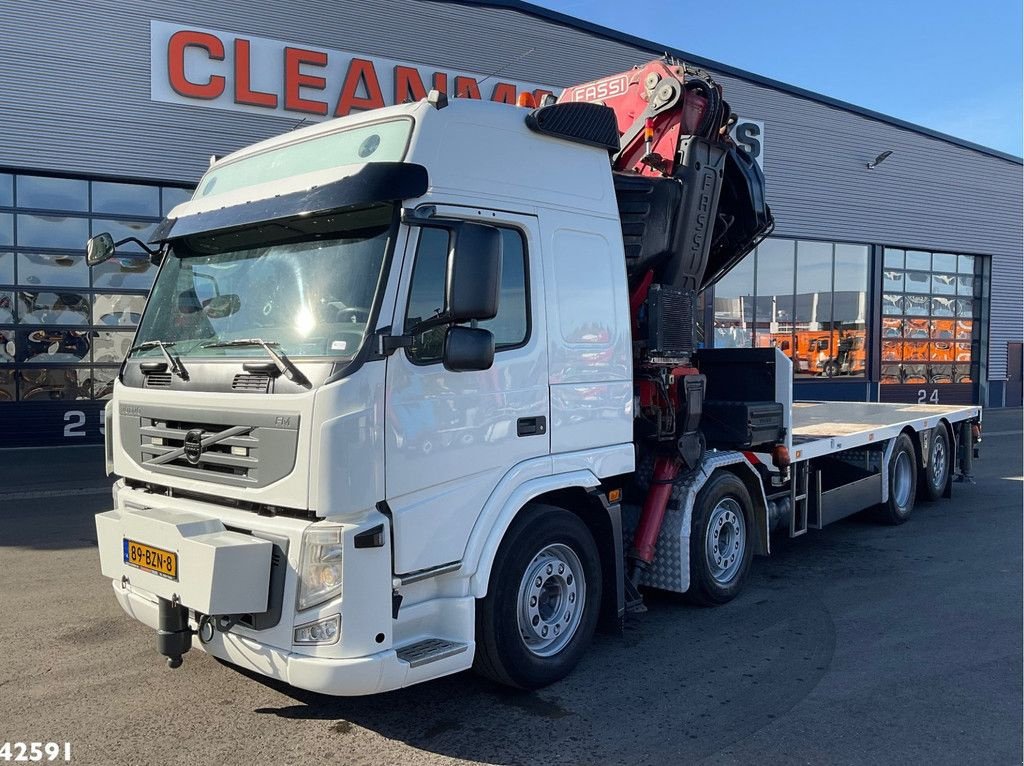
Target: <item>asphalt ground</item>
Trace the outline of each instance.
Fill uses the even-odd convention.
[[[71,742],[73,764],[401,764],[475,762],[503,764],[684,764],[692,763],[1007,764],[1022,762],[1022,462],[1021,411],[987,411],[982,460],[976,464],[976,485],[956,485],[953,500],[919,505],[909,523],[893,529],[857,516],[794,540],[776,539],[772,558],[755,559],[752,576],[740,597],[722,608],[692,608],[667,595],[649,594],[647,614],[630,620],[623,635],[600,635],[574,674],[554,686],[530,694],[501,689],[466,673],[377,697],[329,699],[243,674],[193,650],[180,670],[170,671],[155,652],[153,632],[124,616],[99,572],[92,515],[109,506],[108,482],[101,476],[102,454],[86,450],[0,453],[0,741]]]

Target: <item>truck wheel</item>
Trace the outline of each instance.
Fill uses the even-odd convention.
[[[686,596],[691,602],[707,606],[723,604],[733,599],[739,592],[748,573],[753,552],[751,500],[743,482],[731,472],[719,471],[707,482],[697,496],[693,510],[690,544],[690,583]]]
[[[592,638],[597,623],[602,587],[599,553],[590,531],[577,516],[560,508],[537,504],[524,509],[506,535],[494,560],[487,596],[477,603],[476,650],[474,670],[499,683],[526,689],[543,687],[564,677],[574,668]]]
[[[904,432],[896,438],[888,467],[889,475],[889,495],[887,501],[877,506],[877,516],[882,522],[893,525],[899,525],[908,520],[913,509],[916,497],[917,477],[917,460],[912,439]]]
[[[944,426],[940,425],[933,429],[930,442],[928,467],[920,474],[919,488],[924,499],[928,501],[938,500],[944,492],[949,474],[952,458],[952,451],[950,446],[948,432]]]

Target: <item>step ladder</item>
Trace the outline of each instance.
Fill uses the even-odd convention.
[[[810,466],[808,460],[792,466],[793,474],[791,484],[791,505],[792,511],[790,515],[789,536],[791,538],[800,536],[806,533],[808,529],[809,489]]]
[[[413,668],[417,667],[465,652],[468,648],[467,644],[436,638],[427,638],[399,648],[396,653],[399,660],[406,662]]]

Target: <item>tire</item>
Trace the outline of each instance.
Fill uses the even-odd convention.
[[[689,554],[690,582],[686,597],[690,602],[706,606],[721,605],[735,598],[741,590],[749,570],[753,552],[753,539],[752,504],[746,487],[740,479],[728,471],[719,471],[706,483],[697,496],[693,509]]]
[[[919,473],[919,484],[918,488],[921,498],[927,501],[934,501],[939,499],[944,493],[952,463],[952,451],[948,432],[944,425],[939,425],[932,430],[929,442],[929,458],[927,467]]]
[[[896,437],[888,468],[889,474],[889,488],[888,499],[877,507],[876,515],[884,524],[898,525],[904,523],[908,520],[913,509],[916,498],[918,468],[918,462],[914,445],[908,434],[904,433]]]
[[[474,671],[496,682],[523,689],[537,689],[565,677],[575,666],[591,641],[599,616],[602,586],[600,556],[592,535],[583,521],[573,514],[558,507],[536,504],[524,509],[507,532],[494,560],[487,596],[477,602]]]

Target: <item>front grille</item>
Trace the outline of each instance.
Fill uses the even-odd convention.
[[[219,424],[188,422],[178,420],[154,418],[143,418],[140,428],[141,452],[145,466],[177,468],[202,477],[227,479],[232,483],[255,483],[259,477],[260,440],[257,429],[251,426],[227,426]],[[193,446],[186,445],[190,432]],[[195,450],[194,442],[200,446]],[[190,452],[195,458],[189,458]]]

